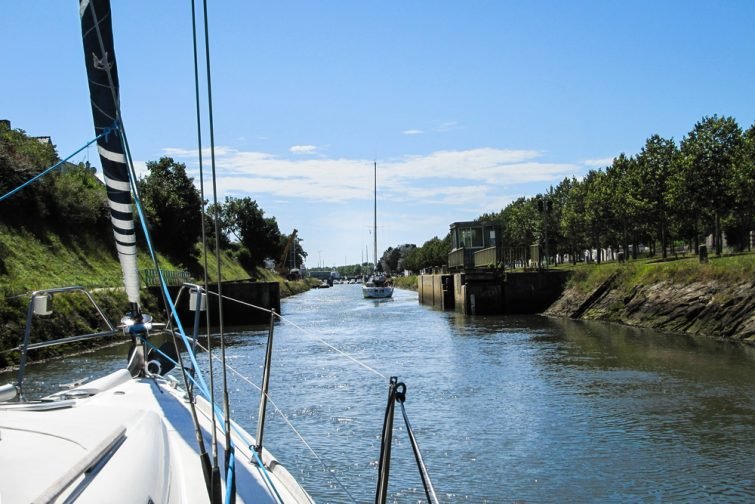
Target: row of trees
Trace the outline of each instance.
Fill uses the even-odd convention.
[[[636,258],[643,245],[653,255],[659,252],[664,258],[679,244],[695,251],[706,237],[712,235],[714,252],[721,255],[725,242],[735,250],[750,249],[750,232],[755,229],[755,123],[744,131],[733,118],[713,116],[700,119],[678,145],[673,139],[652,135],[637,155],[619,154],[606,169],[592,170],[582,179],[566,178],[559,184],[531,198],[521,197],[498,212],[481,215],[478,220],[501,223],[503,246],[528,248],[538,243],[552,255],[569,256],[573,261],[586,250],[597,250],[599,262],[601,249],[622,250]],[[384,254],[383,262],[394,272],[404,268],[416,271],[428,267],[445,265],[450,247],[450,236],[442,240],[435,238],[409,252],[395,271]]]
[[[604,170],[592,170],[582,179],[570,178],[532,198],[520,198],[496,214],[483,215],[480,219],[501,222],[503,230],[503,244],[525,247],[538,242],[555,254],[569,254],[573,259],[584,250],[611,248],[637,254],[641,244],[648,246],[652,255],[658,247],[663,258],[679,243],[695,251],[707,235],[712,235],[715,253],[721,255],[725,240],[735,250],[744,250],[750,246],[749,234],[755,227],[755,124],[744,133],[733,118],[712,116],[700,120],[678,145],[673,140],[654,135],[649,138],[639,153],[631,157],[622,153]]]

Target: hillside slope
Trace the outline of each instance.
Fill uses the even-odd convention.
[[[116,256],[111,234],[101,237],[87,235],[75,236],[57,234],[51,230],[40,230],[33,232],[23,228],[10,227],[0,224],[0,338],[0,368],[14,364],[18,358],[18,352],[1,352],[19,345],[22,340],[30,292],[37,290],[76,285],[87,288],[110,320],[119,321],[128,304],[124,290],[120,265]],[[55,296],[53,315],[34,321],[34,341],[43,341],[66,335],[94,332],[105,329],[84,294]],[[222,251],[221,262],[223,280],[246,280],[250,275],[238,262],[232,251]],[[289,282],[267,270],[257,270],[254,275],[260,280],[281,282],[281,297],[309,290],[307,281]],[[36,351],[32,358],[45,358],[78,351],[93,346],[92,342]],[[161,319],[156,300],[143,288],[142,303],[145,311]],[[217,256],[208,251],[207,261],[209,282],[217,281]],[[138,266],[141,271],[155,268],[146,251],[140,250],[138,256]],[[199,252],[193,275],[197,282],[202,282],[204,258],[203,251]],[[163,271],[181,271],[183,267],[172,263],[162,255],[157,257]]]

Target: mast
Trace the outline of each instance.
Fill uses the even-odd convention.
[[[80,11],[83,43],[93,119],[96,135],[112,130],[110,134],[102,136],[97,143],[107,194],[112,226],[128,299],[133,313],[139,313],[139,277],[137,267],[136,240],[129,174],[122,135],[122,122],[120,112],[118,75],[115,55],[109,1],[92,0],[80,2]]]
[[[376,189],[376,160],[374,163],[374,217],[373,228],[374,250],[374,269],[373,273],[376,274],[377,272],[378,259],[377,256],[377,208],[376,204],[377,200]]]

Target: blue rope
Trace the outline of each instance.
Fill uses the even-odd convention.
[[[263,463],[258,454],[256,450],[252,449],[253,456],[257,463],[257,464],[268,483],[270,487],[274,493],[279,502],[283,503],[284,502],[277,489],[273,483],[266,468]]]
[[[1,196],[0,197],[0,202],[1,202],[11,196],[23,189],[45,175],[59,167],[80,152],[103,137],[107,138],[112,131],[118,127],[114,124],[112,128],[106,128],[102,133],[92,140],[87,143],[69,156],[43,171],[9,192]]]
[[[226,483],[226,487],[225,504],[231,504],[232,494],[231,489],[233,485],[233,480],[235,472],[235,454],[232,452],[229,457],[229,463],[227,469]]]

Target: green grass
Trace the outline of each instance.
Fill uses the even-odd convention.
[[[401,276],[393,277],[393,281],[395,286],[399,288],[416,291],[418,288],[417,275],[412,275],[410,276]]]
[[[12,230],[0,225],[0,283],[3,297],[13,296],[36,290],[63,286],[78,285],[88,288],[122,287],[122,271],[113,246],[105,240],[97,240],[90,236],[77,237],[63,236],[50,232],[41,237],[24,230]],[[146,251],[140,250],[137,257],[138,269],[149,269],[154,268],[151,258]],[[176,270],[182,268],[173,264],[163,256],[158,253],[158,261],[163,269]]]
[[[221,251],[220,264],[223,280],[238,280],[247,279],[251,276],[237,261],[232,251]],[[213,250],[208,250],[207,257],[207,262],[208,280],[211,282],[216,282],[218,278],[217,256]],[[203,248],[199,246],[197,247],[198,257],[198,263],[203,269],[205,260]],[[196,280],[203,280],[201,277]]]
[[[17,346],[23,331],[26,309],[31,291],[50,288],[77,285],[93,290],[92,294],[111,320],[118,320],[127,304],[120,265],[109,237],[97,238],[89,236],[79,237],[62,236],[49,231],[40,236],[23,229],[9,229],[0,223],[0,350]],[[34,330],[33,341],[49,340],[62,334],[78,334],[94,331],[98,324],[87,298],[79,293],[68,296],[56,296],[54,315],[38,320]],[[286,296],[306,291],[312,286],[309,280],[290,282],[261,267],[251,275],[239,264],[233,251],[222,251],[220,259],[223,280],[243,280],[253,276],[261,281],[273,281],[281,283],[281,295]],[[88,342],[41,350],[32,354],[31,359],[51,357],[66,352],[77,351],[95,344]],[[217,256],[211,252],[207,252],[209,282],[217,281]],[[139,269],[154,269],[152,261],[146,250],[138,250],[137,262]],[[142,296],[142,302],[147,312],[156,312],[156,300],[144,289]],[[198,247],[199,257],[193,272],[196,281],[203,281],[204,256]],[[158,263],[163,270],[183,270],[182,266],[175,264],[158,253]],[[0,353],[0,368],[17,362],[18,353]]]
[[[728,283],[755,280],[755,252],[710,257],[708,264],[701,264],[696,257],[672,258],[665,260],[654,258],[631,260],[623,264],[614,262],[596,264],[560,265],[558,269],[568,269],[574,272],[569,281],[569,287],[581,292],[591,292],[611,276],[617,273],[621,283],[630,288],[637,284],[647,285],[663,281],[683,285],[698,282],[710,282],[714,281]]]

